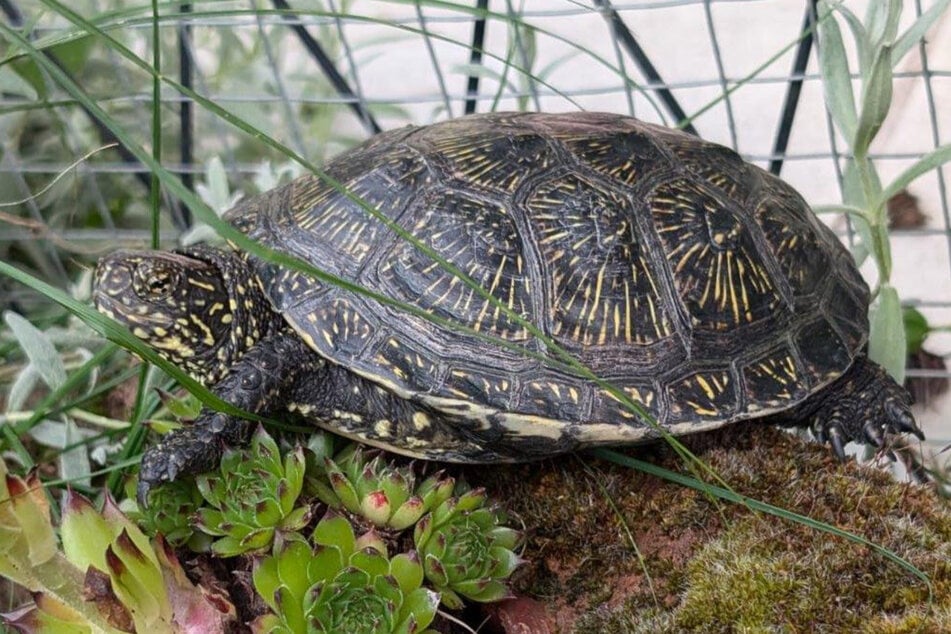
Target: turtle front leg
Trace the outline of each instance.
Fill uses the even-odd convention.
[[[263,415],[281,409],[287,395],[293,391],[293,384],[303,374],[315,372],[323,362],[300,338],[286,331],[279,331],[261,340],[246,352],[223,379],[212,388],[213,392],[223,400],[247,412]],[[137,496],[140,504],[146,504],[149,491],[152,487],[176,480],[180,476],[206,472],[216,467],[226,446],[243,444],[249,438],[252,426],[245,421],[228,414],[205,407],[193,424],[172,432],[146,451],[141,460]]]

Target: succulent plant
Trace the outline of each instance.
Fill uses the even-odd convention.
[[[505,581],[522,561],[513,551],[521,537],[519,531],[500,525],[506,519],[499,510],[486,504],[486,494],[480,487],[446,500],[419,521],[414,529],[414,541],[421,558],[426,577],[436,590],[442,593],[442,603],[452,610],[463,606],[462,597],[481,602],[495,601],[510,596]]]
[[[275,441],[260,426],[256,431],[248,448],[226,451],[216,472],[199,476],[196,480],[198,488],[207,505],[197,510],[195,527],[205,533],[217,538],[211,545],[212,551],[222,557],[235,556],[243,553],[264,551],[272,546],[276,539],[303,528],[309,520],[309,507],[295,507],[302,490],[305,466],[303,450],[299,447],[287,453],[283,459]]]
[[[323,483],[319,479],[315,482],[318,497],[332,508],[343,509],[365,518],[378,527],[399,530],[403,530],[414,525],[424,514],[450,497],[454,487],[454,480],[438,473],[426,479],[417,486],[415,473],[409,468],[402,468],[386,462],[380,454],[369,457],[362,447],[354,444],[345,448],[332,459],[324,455],[323,462],[326,479]]]
[[[235,611],[227,599],[210,591],[198,589],[189,581],[169,546],[159,538],[154,545],[108,497],[101,513],[86,499],[70,492],[65,498],[60,533],[63,551],[58,551],[48,503],[39,480],[34,474],[21,478],[8,474],[0,460],[0,576],[6,577],[32,591],[33,603],[0,617],[0,622],[18,631],[57,634],[66,632],[115,634],[132,631],[160,634],[188,631],[224,631],[235,618]]]
[[[255,620],[251,627],[255,632],[273,634],[323,633],[376,634],[436,634],[427,628],[434,618],[440,599],[438,594],[421,586],[425,575],[414,551],[388,557],[384,543],[373,530],[357,539],[352,526],[346,518],[331,512],[318,523],[313,534],[314,545],[299,540],[287,542],[279,552],[260,561],[253,572],[253,585],[273,612]]]
[[[182,546],[191,541],[192,550],[199,550],[194,538],[195,532],[192,522],[192,517],[202,503],[203,498],[193,480],[180,480],[168,483],[151,491],[148,506],[142,507],[134,504],[135,490],[135,480],[130,480],[126,491],[128,498],[121,507],[150,535],[161,534],[168,543],[176,547]]]

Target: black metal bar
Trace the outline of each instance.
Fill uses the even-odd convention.
[[[481,15],[474,21],[470,52],[470,65],[482,65],[482,59],[486,28],[486,13],[488,9],[488,0],[477,0],[476,8]],[[470,74],[467,79],[466,99],[464,110],[465,114],[473,114],[476,110],[480,79],[477,74]]]
[[[814,42],[814,28],[816,16],[817,0],[807,0],[807,4],[802,29],[803,36],[798,45],[792,71],[785,98],[780,122],[775,139],[772,153],[775,158],[770,162],[769,170],[772,174],[779,175],[784,162],[783,156],[787,148],[794,120],[797,110],[803,82],[802,76],[805,72]]]
[[[307,50],[319,65],[339,95],[348,100],[349,106],[372,134],[378,133],[382,130],[364,103],[354,92],[319,43],[302,24],[298,23],[290,26]],[[296,18],[296,14],[293,13],[285,0],[272,0],[273,5],[289,17]]]
[[[194,141],[193,102],[186,98],[181,101],[179,108],[180,136],[180,159],[183,166],[187,167],[192,165],[194,161],[193,146]],[[190,91],[193,87],[193,67],[191,51],[191,24],[186,18],[179,24],[178,33],[179,78],[181,84]],[[186,169],[181,176],[181,180],[184,186],[190,190],[194,191],[194,176],[192,172]],[[180,209],[182,222],[187,226],[191,226],[192,219],[190,211],[186,206]],[[180,6],[180,11],[183,17],[192,12],[192,5],[187,3]]]
[[[645,52],[638,43],[630,30],[617,12],[612,6],[609,0],[594,0],[594,4],[600,9],[602,15],[612,28],[615,35],[648,81],[648,87],[656,92],[674,119],[679,123],[686,121],[688,117],[670,90],[666,87],[665,83]],[[694,135],[698,134],[695,128],[689,122],[681,126],[684,131]]]
[[[24,21],[22,14],[14,4],[8,0],[0,0],[0,8],[3,12],[12,26],[18,27],[23,25]]]

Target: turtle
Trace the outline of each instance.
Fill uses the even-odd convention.
[[[870,292],[847,249],[793,188],[725,147],[682,132],[615,113],[487,113],[384,132],[328,162],[325,176],[307,175],[237,205],[223,217],[253,241],[321,270],[322,275],[234,248],[197,245],[172,251],[117,251],[99,259],[94,297],[98,308],[240,410],[267,417],[288,414],[357,441],[421,459],[477,463],[528,461],[595,446],[637,444],[666,435],[685,435],[751,419],[809,428],[841,458],[849,440],[878,446],[907,431],[921,438],[906,391],[867,356]],[[140,498],[157,485],[214,468],[226,447],[247,441],[252,424],[207,407],[193,424],[168,434],[144,453],[140,467]]]

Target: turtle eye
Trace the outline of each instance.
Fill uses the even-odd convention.
[[[136,267],[133,282],[135,290],[140,296],[152,299],[161,299],[169,294],[174,284],[175,278],[174,271],[159,263],[149,262],[142,262]]]

